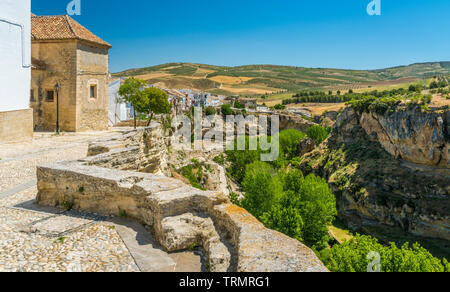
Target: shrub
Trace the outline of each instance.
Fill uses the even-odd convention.
[[[216,114],[216,109],[213,107],[207,107],[205,110],[205,115],[207,116],[211,116]]]
[[[271,229],[276,230],[292,238],[302,241],[302,237],[303,221],[299,210],[290,206],[286,208],[280,205],[274,205],[271,210],[263,215],[261,219],[267,228]]]
[[[304,133],[297,130],[291,129],[293,130],[285,130],[281,132],[280,131],[279,138],[280,148],[287,159],[290,160],[297,156],[298,152],[298,148],[300,141],[301,141],[307,137],[308,136]]]
[[[232,108],[231,110],[231,105],[229,104],[225,104],[221,106],[221,109],[222,115],[227,116],[232,115],[233,113]]]
[[[314,140],[315,144],[318,145],[325,141],[327,139],[330,132],[326,129],[325,128],[318,125],[313,125],[315,126],[310,127],[307,132],[307,136],[313,140]]]
[[[416,243],[411,246],[409,243],[405,243],[400,249],[393,243],[387,247],[380,244],[377,239],[368,236],[356,235],[356,237],[340,245],[335,245],[329,250],[322,250],[319,255],[321,259],[331,272],[366,272],[372,260],[367,258],[370,252],[376,252],[381,256],[380,267],[381,272],[450,272],[450,267],[446,259],[442,261],[434,257],[425,249]]]
[[[267,163],[258,161],[251,164],[246,167],[245,177],[242,183],[243,190],[245,191],[245,196],[242,202],[242,206],[252,214],[260,220],[263,214],[270,211],[273,205],[277,203],[281,196],[283,189],[283,184],[276,171]]]
[[[245,106],[238,101],[235,101],[234,106],[236,109],[245,109]]]

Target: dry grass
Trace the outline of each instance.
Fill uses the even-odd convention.
[[[345,103],[333,103],[329,104],[325,103],[303,103],[305,104],[300,104],[288,106],[288,108],[305,108],[311,111],[315,116],[319,116],[326,112],[327,111],[338,111],[343,108],[345,107]]]
[[[222,76],[216,76],[209,79],[219,83],[220,83],[232,85],[241,84],[242,82],[246,82],[253,79],[254,78],[244,77],[240,77]]]

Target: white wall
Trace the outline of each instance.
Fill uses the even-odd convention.
[[[31,5],[30,0],[0,0],[0,111],[7,111],[25,109],[29,108],[31,73],[30,65],[31,61]],[[23,25],[24,29],[24,41],[22,41],[22,35],[21,28],[15,25],[6,23],[3,20]],[[23,53],[22,46],[24,46],[24,58],[22,58]]]
[[[119,103],[117,102],[120,97],[120,95],[118,94],[121,83],[121,79],[117,79],[109,84],[109,125],[111,125],[112,126],[121,121],[124,121],[128,119],[128,116],[127,111],[128,113],[127,107],[125,103]]]

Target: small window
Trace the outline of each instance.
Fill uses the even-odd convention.
[[[90,98],[94,99],[97,98],[97,85],[90,85]]]
[[[53,102],[54,100],[54,91],[52,90],[47,90],[46,93],[46,101],[49,102]]]
[[[30,101],[33,102],[35,101],[35,92],[32,88],[30,91]]]

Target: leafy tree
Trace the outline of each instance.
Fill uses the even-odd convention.
[[[408,242],[399,248],[393,243],[388,246],[383,246],[374,238],[357,234],[356,237],[340,245],[336,245],[329,249],[322,250],[319,254],[321,259],[331,272],[366,272],[373,259],[368,258],[369,253],[374,252],[380,254],[380,268],[381,272],[450,272],[450,267],[446,259],[442,261],[434,257],[425,249],[418,244],[414,244],[411,246]]]
[[[136,116],[136,111],[141,113],[146,111],[146,97],[144,93],[143,94],[144,89],[147,85],[146,81],[134,78],[127,78],[124,82],[119,89],[119,94],[125,102],[129,103],[133,106],[134,118],[134,128],[136,129],[137,125],[136,124],[137,114]]]
[[[286,158],[286,159],[290,160],[297,156],[298,152],[298,147],[300,142],[308,136],[304,133],[297,130],[291,129],[289,130],[285,130],[280,132],[279,137],[280,147]]]
[[[150,125],[153,118],[154,114],[166,114],[170,113],[171,106],[168,100],[168,94],[164,91],[160,89],[152,87],[154,88],[146,88],[143,93],[145,98],[144,101],[144,113],[150,114],[150,119],[149,117],[148,125]]]
[[[275,110],[284,110],[286,107],[284,105],[280,104],[276,104],[274,107]]]
[[[327,139],[330,132],[326,129],[323,127],[319,125],[314,125],[307,130],[307,136],[313,140],[314,140],[315,144],[318,145],[325,141]]]
[[[225,104],[221,106],[221,111],[223,116],[228,116],[233,114],[233,112],[231,108],[231,105],[229,104]]]
[[[264,214],[272,209],[272,208],[279,200],[283,191],[283,184],[277,173],[270,164],[258,161],[247,166],[244,179],[242,183],[243,190],[245,191],[245,196],[242,202],[242,206],[257,218],[261,219]]]
[[[303,220],[300,214],[299,210],[291,206],[287,207],[278,204],[273,206],[272,206],[271,210],[263,215],[261,219],[267,228],[271,229],[276,230],[292,238],[302,241]]]
[[[238,183],[241,183],[245,176],[246,170],[246,166],[260,160],[261,150],[249,150],[250,139],[258,139],[256,138],[250,138],[247,136],[245,137],[241,137],[238,139],[245,139],[245,150],[241,151],[237,150],[231,150],[226,152],[227,156],[227,159],[231,164],[227,171]],[[238,140],[233,141],[234,145],[234,149],[237,149]]]
[[[245,106],[238,101],[236,100],[234,104],[234,107],[237,109],[245,109]]]
[[[216,114],[216,109],[213,107],[208,107],[205,109],[205,113],[207,116],[211,116]]]
[[[309,246],[321,249],[325,247],[329,240],[328,231],[328,227],[334,220],[337,214],[336,204],[336,200],[325,180],[312,174],[310,174],[303,180],[301,184],[297,185],[298,190],[293,190],[293,192],[287,192],[288,195],[291,194],[291,196],[285,196],[281,203],[286,207],[290,206],[298,209],[303,220],[303,227],[302,231],[304,243]]]

